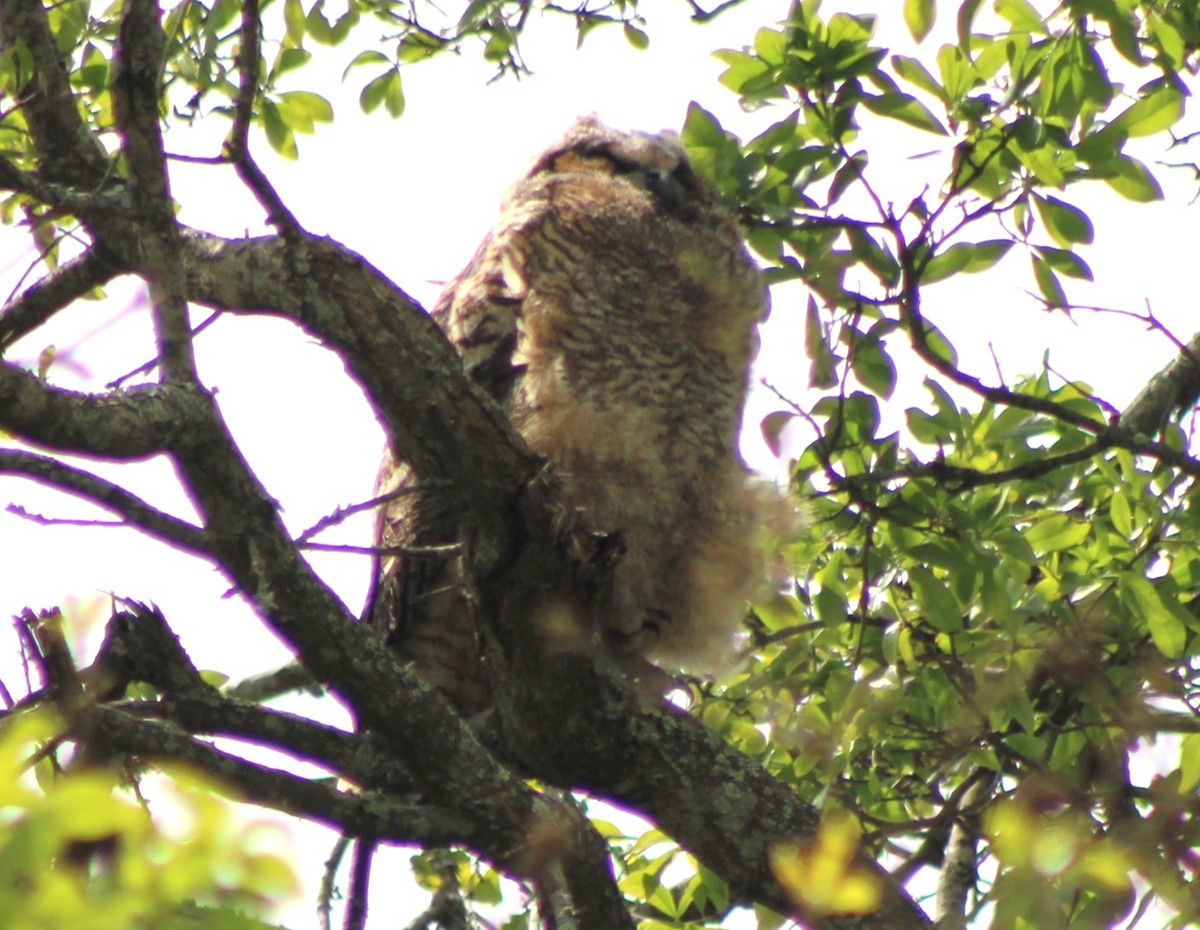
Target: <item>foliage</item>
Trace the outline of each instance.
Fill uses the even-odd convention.
[[[1093,219],[1074,197],[1086,181],[1139,204],[1163,197],[1153,169],[1130,153],[1130,140],[1169,133],[1182,123],[1200,48],[1200,12],[1191,0],[960,3],[954,41],[909,58],[876,44],[873,13],[822,15],[818,1],[801,0],[783,24],[761,28],[748,48],[719,50],[723,85],[775,121],[744,143],[694,104],[681,133],[695,165],[738,211],[773,284],[800,283],[808,293],[805,332],[815,401],[786,404],[763,425],[772,440],[798,425],[815,437],[793,462],[793,481],[808,499],[815,532],[787,547],[795,585],[751,613],[751,657],[728,681],[694,684],[692,713],[824,815],[823,828],[802,845],[771,850],[775,880],[806,913],[870,911],[878,889],[857,871],[855,847],[888,860],[903,878],[942,869],[942,911],[978,927],[1112,927],[1161,899],[1185,926],[1200,914],[1194,891],[1195,789],[1200,780],[1197,661],[1200,644],[1200,539],[1191,438],[1175,421],[1197,398],[1186,390],[1118,412],[1084,385],[1039,372],[1006,386],[959,368],[955,348],[924,315],[922,300],[937,282],[1026,264],[1032,299],[1049,312],[1071,312],[1070,280],[1092,280],[1084,248],[1094,239]],[[579,6],[472,0],[457,19],[425,6],[354,0],[342,11],[286,0],[256,65],[247,108],[244,10],[236,0],[179,3],[165,15],[165,120],[247,117],[279,153],[297,158],[296,136],[334,118],[327,100],[296,85],[316,45],[353,45],[363,111],[402,116],[406,68],[471,42],[502,72],[521,71],[520,35],[532,8],[575,17],[580,42],[597,26],[620,24],[632,46],[645,46],[644,23],[630,0]],[[46,864],[68,843],[119,833],[123,861],[94,877],[45,871],[77,892],[131,877],[161,891],[136,918],[152,921],[188,898],[228,903],[211,862],[244,864],[236,889],[256,901],[279,890],[275,860],[252,860],[231,846],[172,846],[100,776],[79,774],[38,793],[14,788],[0,858],[32,835]],[[616,858],[619,890],[647,928],[716,925],[733,901],[727,882],[656,829],[634,838],[596,819]],[[49,9],[49,21],[89,130],[115,149],[112,77],[118,14],[68,0]],[[0,114],[7,219],[24,216],[53,270],[73,212],[47,188],[5,180],[42,161],[21,106]],[[939,173],[899,209],[886,189],[887,156],[862,140],[878,127],[928,136]],[[414,861],[424,888],[457,887],[469,902],[493,905],[501,894],[496,872],[461,855],[440,872],[433,852]],[[34,65],[20,44],[0,55],[0,91],[19,101]],[[894,12],[920,43],[947,12],[930,0],[908,0]],[[1147,785],[1130,778],[1130,757],[1153,744],[1179,759]],[[186,794],[206,838],[220,834],[220,810],[202,791]],[[924,383],[924,398],[892,417],[900,373]],[[28,751],[20,716],[10,722],[0,758]],[[50,899],[3,888],[10,914]],[[359,27],[372,19],[392,31],[387,44],[373,44]],[[173,851],[150,865],[134,853],[152,840]],[[65,819],[59,812],[90,801],[98,819]],[[761,908],[760,926],[783,920]]]
[[[151,818],[146,802],[135,803],[109,770],[98,768],[56,774],[48,750],[62,738],[62,723],[37,710],[8,717],[0,731],[0,898],[6,926],[15,930],[40,930],[135,927],[241,930],[266,930],[268,925],[250,916],[293,891],[295,879],[281,858],[254,848],[264,845],[253,834],[273,831],[271,826],[240,826],[211,781],[180,770],[171,771],[173,790],[154,803],[169,809],[170,827]]]
[[[994,926],[1109,926],[1134,906],[1133,873],[1184,913],[1195,912],[1184,887],[1191,868],[1178,840],[1180,770],[1143,789],[1129,783],[1129,757],[1140,741],[1194,728],[1197,681],[1195,462],[1182,456],[1190,438],[1170,424],[1155,443],[1126,434],[1114,410],[1080,383],[1056,384],[1048,373],[997,388],[956,367],[954,349],[921,314],[925,288],[952,275],[986,272],[1011,250],[1027,254],[1036,291],[1047,310],[1070,310],[1063,277],[1092,278],[1078,247],[1092,241],[1092,220],[1068,199],[1079,182],[1100,180],[1121,196],[1144,203],[1162,196],[1151,170],[1123,150],[1129,138],[1167,130],[1181,119],[1200,21],[1191,4],[1065,4],[1046,17],[1027,4],[998,2],[996,32],[976,29],[979,2],[961,5],[957,40],[924,63],[871,45],[875,17],[839,13],[823,21],[815,3],[800,4],[789,24],[760,30],[751,49],[717,53],[729,67],[721,80],[750,104],[784,104],[788,115],[742,146],[695,106],[683,135],[751,224],[751,241],[780,280],[800,279],[811,292],[808,348],[824,398],[768,419],[775,436],[793,419],[809,423],[818,437],[795,462],[795,482],[811,489],[819,537],[791,553],[798,573],[795,596],[757,610],[762,647],[742,678],[707,696],[700,711],[739,741],[739,723],[769,724],[769,739],[742,743],[805,796],[856,812],[871,848],[913,850],[963,814],[962,800],[973,783],[1002,798],[985,821],[993,873],[978,902],[995,902]],[[861,122],[891,120],[943,137],[950,170],[898,213],[879,191],[869,148],[855,147]],[[905,410],[905,431],[886,430],[881,412],[896,384],[900,341],[924,363],[928,403]],[[933,14],[933,3],[908,3],[906,21],[919,40]],[[1143,81],[1134,89],[1117,84],[1117,72]]]

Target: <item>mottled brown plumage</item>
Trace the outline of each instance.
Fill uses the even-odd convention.
[[[692,171],[674,134],[623,133],[585,117],[539,159],[508,194],[495,228],[465,270],[449,284],[433,312],[470,372],[504,408],[530,447],[546,458],[556,475],[561,512],[590,530],[613,534],[623,545],[603,614],[605,639],[615,653],[640,654],[672,666],[705,670],[727,657],[747,599],[764,580],[760,538],[765,513],[779,508],[776,493],[750,478],[736,450],[749,367],[757,348],[756,325],[765,311],[764,285],[729,214],[717,207]],[[455,524],[427,494],[415,493],[392,500],[381,517],[381,543],[416,550],[382,559],[373,617],[390,628],[403,655],[468,713],[486,706],[489,689],[479,650],[471,599],[461,580]],[[415,476],[385,460],[380,490],[409,486]]]

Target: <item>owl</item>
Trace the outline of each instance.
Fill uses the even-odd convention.
[[[615,656],[638,656],[668,667],[706,671],[727,660],[748,599],[764,581],[761,536],[780,506],[778,494],[750,476],[737,451],[743,403],[766,302],[764,283],[731,216],[719,206],[693,170],[676,135],[618,131],[585,117],[537,159],[504,199],[498,222],[464,271],[448,284],[431,314],[460,354],[468,373],[499,403],[529,447],[545,459],[554,476],[553,493],[564,523],[616,541],[617,553],[599,615],[603,646]],[[481,652],[476,606],[463,574],[458,525],[406,466],[388,456],[382,465],[380,494],[396,493],[380,514],[378,584],[369,611],[405,659],[467,714],[488,706],[489,670]]]

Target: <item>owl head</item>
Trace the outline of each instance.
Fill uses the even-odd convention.
[[[668,212],[686,214],[700,205],[712,202],[708,190],[692,168],[676,132],[668,130],[656,134],[616,130],[604,124],[594,114],[577,119],[562,137],[536,159],[524,177],[525,181],[547,174],[582,173],[593,172],[622,177],[650,192]]]

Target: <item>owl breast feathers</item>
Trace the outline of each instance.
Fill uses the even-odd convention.
[[[517,431],[557,476],[558,507],[580,525],[620,540],[623,552],[613,569],[609,594],[601,612],[604,637],[614,654],[637,654],[673,666],[707,671],[729,657],[747,598],[764,582],[763,526],[783,510],[776,492],[750,476],[736,451],[749,368],[757,349],[756,324],[765,316],[765,287],[732,218],[712,202],[674,136],[618,132],[586,117],[538,159],[508,194],[496,226],[465,270],[447,286],[433,312],[472,376],[503,406]],[[480,659],[471,599],[462,579],[455,520],[416,489],[389,502],[381,518],[380,545],[409,551],[382,559],[372,616],[388,628],[399,650],[465,711],[479,710],[488,700],[487,670]],[[415,475],[387,459],[381,477],[381,492],[416,484]]]

